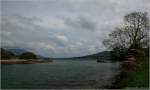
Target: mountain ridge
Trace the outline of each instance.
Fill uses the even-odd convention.
[[[64,60],[77,59],[87,59],[85,60],[90,59],[95,59],[106,60],[110,60],[110,51],[103,51],[101,52],[100,52],[93,54],[81,56],[75,57],[63,58],[59,58],[55,57],[57,58],[51,58],[53,59],[60,60]],[[24,49],[18,48],[4,48],[9,51],[10,51],[16,55],[22,55],[20,54],[24,53],[29,51]],[[40,58],[44,58],[45,57],[41,55],[37,55],[39,59]]]

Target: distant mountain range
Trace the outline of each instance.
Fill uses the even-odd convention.
[[[6,47],[6,50],[10,51],[16,55],[22,55],[20,54],[24,53],[28,51],[23,49],[17,48],[9,48],[7,49]]]
[[[61,60],[65,60],[78,59],[86,59],[84,60],[91,59],[104,60],[110,60],[111,59],[110,55],[110,51],[104,51],[102,52],[101,52],[94,54],[82,56],[77,57],[65,58],[53,58],[56,59]]]
[[[16,55],[18,56],[26,52],[30,52],[29,51],[24,49],[18,48],[12,48],[8,47],[10,48],[5,47],[4,49],[11,52]],[[41,59],[46,58],[48,58],[40,55],[37,55],[37,58]]]
[[[82,56],[77,57],[65,58],[52,58],[54,59],[61,60],[65,60],[78,59],[92,59],[105,60],[110,60],[110,51],[104,51],[102,52],[101,52],[94,54]],[[24,49],[18,48],[4,48],[9,51],[10,51],[16,55],[22,55],[20,54],[24,53],[29,51]],[[37,56],[37,57],[43,59],[41,58],[46,58],[44,56],[38,55]]]

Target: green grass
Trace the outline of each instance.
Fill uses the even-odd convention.
[[[136,69],[138,70],[131,70],[127,73],[127,77],[123,79],[120,83],[120,86],[123,87],[149,87],[149,60],[147,59],[142,59],[144,60],[140,60],[141,67],[139,68]]]

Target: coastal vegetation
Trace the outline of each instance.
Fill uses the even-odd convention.
[[[1,48],[1,58],[0,56],[1,60],[1,64],[28,64],[41,63],[45,63],[52,62],[52,59],[51,59],[47,57],[37,58],[39,57],[35,54],[31,52],[25,52],[19,55],[17,55],[10,51],[3,48]]]
[[[117,81],[114,83],[112,88],[121,88],[140,87],[149,87],[149,34],[148,36],[150,27],[148,13],[146,12],[133,12],[124,16],[124,24],[116,28],[113,32],[109,34],[109,38],[104,40],[103,43],[104,45],[110,49],[112,49],[111,54],[113,60],[121,61],[122,63],[122,67],[121,69],[122,71],[118,77],[119,77]]]
[[[118,85],[120,88],[122,87],[126,88],[129,87],[138,87],[145,88],[149,88],[149,60],[147,56],[146,58],[141,56],[139,58],[137,55],[136,60],[139,60],[139,62],[135,63],[137,64],[133,66],[133,68],[128,69],[125,67],[124,66],[124,71],[121,73],[125,75],[122,76],[124,76]]]

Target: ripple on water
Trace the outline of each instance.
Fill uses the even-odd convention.
[[[2,80],[1,78],[2,84],[2,88],[25,88],[23,89],[29,88],[34,89],[41,88],[45,89],[54,88],[103,88],[103,87],[111,85],[112,81],[116,78],[113,78],[118,74],[120,70],[119,71],[120,64],[118,63],[95,63],[97,62],[93,60],[85,61],[61,60],[57,60],[52,63],[46,64],[32,64],[18,65],[20,64],[12,65],[2,65]]]

